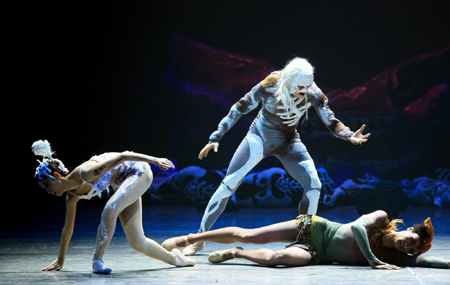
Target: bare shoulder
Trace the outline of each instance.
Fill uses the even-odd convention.
[[[389,219],[388,215],[385,211],[381,210],[378,210],[371,213],[370,214],[374,220],[374,225],[372,226],[376,227],[385,228],[389,223]]]
[[[261,87],[264,88],[274,87],[275,86],[277,82],[280,77],[281,76],[277,73],[272,73],[264,79],[261,83]]]
[[[379,210],[375,211],[369,214],[372,215],[378,219],[388,219],[388,217],[387,213],[383,210]]]
[[[358,224],[362,224],[366,226],[367,227],[375,227],[384,228],[389,224],[389,220],[388,216],[386,212],[382,210],[378,210],[367,214],[365,214],[360,217],[355,221],[352,223]]]

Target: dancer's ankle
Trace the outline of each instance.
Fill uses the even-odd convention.
[[[103,261],[99,260],[93,260],[92,263],[92,269],[93,273],[102,274],[110,274],[112,271],[112,269],[108,267],[106,267],[103,263]]]
[[[237,248],[233,248],[230,253],[233,259],[235,258],[239,258],[241,257],[240,254],[242,250],[243,252],[243,248],[239,247],[235,247]]]
[[[179,236],[175,242],[175,244],[179,247],[186,247],[190,245],[191,243],[188,242],[188,236],[180,236],[180,238]]]

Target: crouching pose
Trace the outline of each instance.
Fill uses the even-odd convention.
[[[209,257],[210,263],[217,263],[236,258],[243,258],[263,265],[272,266],[282,265],[287,266],[300,266],[338,263],[344,265],[356,265],[360,266],[369,265],[375,269],[400,269],[400,266],[415,266],[445,268],[449,268],[450,261],[442,258],[421,255],[431,248],[434,232],[430,217],[420,224],[398,232],[396,224],[403,221],[398,219],[390,222],[385,211],[377,211],[365,215],[350,223],[344,224],[333,222],[315,215],[300,215],[294,220],[279,223],[256,229],[246,229],[235,227],[230,227],[168,239],[166,243],[167,248],[177,248],[200,242],[212,242],[228,244],[238,242],[256,244],[265,244],[275,242],[283,242],[290,243],[286,248],[275,252],[268,249],[247,251],[240,247],[212,253]]]
[[[312,105],[321,119],[334,136],[357,145],[367,141],[370,134],[363,135],[364,125],[354,133],[336,118],[328,105],[328,99],[314,81],[313,68],[309,62],[302,58],[294,58],[280,71],[273,72],[254,87],[230,109],[228,115],[221,120],[217,130],[213,132],[209,138],[209,142],[200,152],[199,159],[206,157],[212,148],[217,153],[220,140],[242,116],[257,108],[261,103],[262,107],[251,125],[247,134],[235,152],[228,168],[227,173],[220,186],[215,192],[208,203],[201,222],[199,232],[204,232],[209,230],[224,210],[229,199],[239,186],[246,174],[264,158],[270,156],[274,156],[278,158],[291,176],[301,184],[304,192],[299,205],[299,214],[316,214],[320,195],[321,185],[314,163],[301,139],[296,129],[302,117],[308,118],[308,110]],[[204,248],[204,243],[198,243],[190,246],[183,250],[184,255],[193,255]]]
[[[81,199],[90,199],[96,196],[101,197],[102,191],[110,189],[114,190],[114,194],[107,202],[102,212],[100,225],[98,229],[96,244],[92,262],[92,269],[94,273],[110,274],[112,270],[103,264],[103,255],[115,232],[117,218],[119,217],[131,248],[148,256],[176,266],[192,266],[196,262],[187,258],[177,249],[167,251],[154,241],[145,237],[142,225],[142,210],[141,197],[151,185],[153,178],[149,163],[155,164],[164,170],[174,167],[170,160],[131,152],[107,153],[94,157],[78,166],[70,174],[60,160],[52,158],[53,153],[48,142],[40,140],[34,143],[31,148],[36,155],[43,156],[43,160],[36,169],[36,176],[39,185],[52,195],[60,196],[67,191],[65,224],[62,233],[58,258],[42,270],[44,271],[59,270],[63,267],[67,248],[73,233],[77,202]]]

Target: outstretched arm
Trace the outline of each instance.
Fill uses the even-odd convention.
[[[91,182],[96,181],[100,175],[110,170],[126,161],[139,161],[154,164],[164,170],[168,170],[170,168],[174,168],[173,163],[168,159],[155,157],[139,153],[129,152],[131,151],[126,151],[119,153],[106,153],[107,158],[101,162],[97,162],[92,160],[85,164],[82,169],[82,176],[84,180]]]
[[[64,228],[63,228],[60,242],[60,246],[58,258],[55,260],[48,266],[42,269],[42,271],[52,271],[54,270],[59,271],[63,267],[65,259],[65,255],[72,236],[74,227],[76,211],[77,201],[78,203],[79,198],[69,193],[68,193],[66,197],[66,212]]]
[[[354,145],[361,144],[364,142],[366,142],[368,137],[372,134],[369,133],[364,135],[362,133],[366,126],[364,123],[360,129],[359,129],[348,138],[348,140],[354,144]]]
[[[252,90],[248,93],[235,104],[231,108],[229,112],[220,122],[217,130],[212,133],[209,139],[209,143],[200,151],[198,158],[202,159],[207,156],[210,150],[212,149],[216,152],[218,151],[219,143],[220,139],[224,136],[226,132],[230,130],[242,116],[248,113],[256,108],[259,104],[261,100],[259,94],[261,91],[261,83],[252,88]]]
[[[390,262],[400,266],[421,267],[439,268],[443,268],[450,269],[450,260],[437,257],[433,256],[417,255],[412,256],[410,255],[402,254],[392,259]]]
[[[351,229],[358,245],[360,249],[371,266],[375,269],[400,269],[399,267],[394,265],[388,264],[380,260],[373,254],[371,250],[367,233],[367,229],[371,227],[383,227],[387,225],[389,221],[387,214],[383,211],[376,211],[369,214],[363,215],[351,224]]]
[[[310,88],[310,92],[314,93],[314,98],[312,102],[317,113],[322,121],[327,127],[334,136],[341,139],[350,141],[354,144],[360,144],[367,141],[367,139],[371,133],[363,135],[362,132],[366,126],[364,125],[356,132],[351,131],[349,127],[345,126],[342,122],[335,117],[334,112],[330,108],[328,104],[328,99],[318,86],[314,83]]]

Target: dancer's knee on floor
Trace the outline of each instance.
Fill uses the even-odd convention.
[[[309,264],[310,260],[304,260],[304,259],[297,256],[293,256],[290,254],[283,251],[276,251],[276,253],[275,251],[269,260],[268,258],[268,265],[271,266],[283,265],[286,266],[303,266]]]
[[[285,265],[285,257],[283,253],[279,252],[273,252],[272,254],[267,256],[264,263],[269,266]]]

